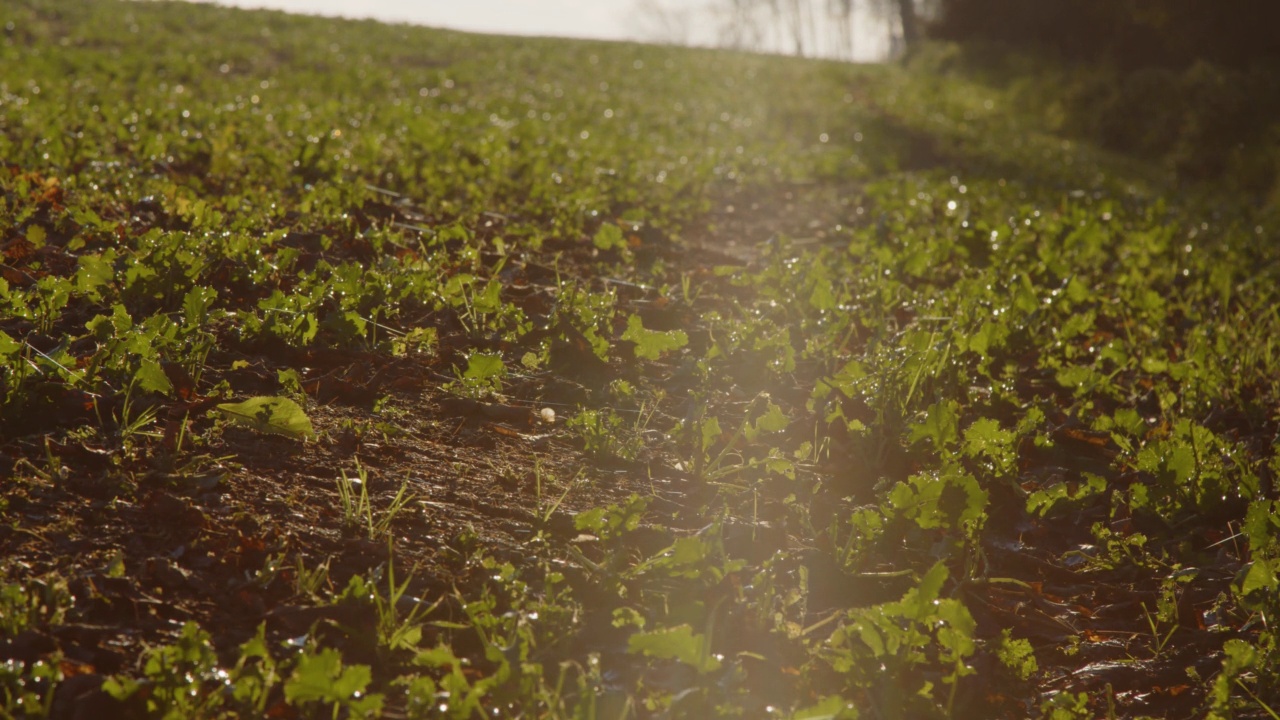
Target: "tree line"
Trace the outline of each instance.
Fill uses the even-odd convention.
[[[990,43],[1071,61],[1106,60],[1127,68],[1188,66],[1199,59],[1235,68],[1280,59],[1280,43],[1274,38],[1280,25],[1280,3],[1275,0],[709,0],[703,3],[680,3],[673,0],[636,0],[636,18],[649,28],[650,39],[680,43],[689,41],[694,25],[714,24],[716,36],[702,39],[724,47],[851,59],[858,39],[881,34],[886,55],[900,55],[925,38]]]
[[[1269,0],[940,0],[927,29],[931,36],[944,39],[990,41],[1035,52],[1049,52],[1062,59],[1094,61],[1103,58],[1127,68],[1158,66],[1181,67],[1202,60],[1237,68],[1280,58],[1280,44],[1275,37],[1280,25],[1280,2]]]

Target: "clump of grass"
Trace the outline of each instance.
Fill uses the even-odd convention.
[[[384,509],[376,509],[369,492],[368,483],[369,476],[366,468],[357,463],[355,477],[348,477],[344,469],[337,482],[343,529],[349,533],[363,535],[366,539],[379,540],[388,536],[392,525],[401,512],[413,501],[415,496],[408,491],[409,485],[408,479],[403,480],[394,496]]]

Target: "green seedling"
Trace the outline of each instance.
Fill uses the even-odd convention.
[[[1280,267],[1275,262],[1275,144],[1242,109],[1274,106],[1267,67],[1237,71],[1207,58],[1183,70],[999,62],[961,45],[920,45],[908,63],[874,67],[700,49],[506,38],[180,4],[77,0],[0,1],[0,477],[6,563],[0,589],[0,632],[20,650],[54,637],[61,648],[0,664],[0,716],[57,715],[55,685],[85,677],[68,643],[107,613],[119,620],[124,657],[106,689],[143,717],[831,717],[1073,717],[1198,712],[1212,718],[1275,717],[1280,560],[1276,407],[1280,405]],[[335,508],[317,508],[305,481],[350,455],[419,465],[433,526],[394,549],[448,602],[416,601],[394,567],[351,567],[358,557],[314,555],[334,533],[388,542],[415,500],[408,481],[376,496],[366,466],[339,473]],[[1132,661],[1124,648],[1082,640],[1104,620],[1067,609],[1159,587],[1159,596],[1118,623],[1157,658],[1174,655],[1180,622],[1201,613],[1206,658],[1221,650],[1221,670],[1198,663],[1173,692],[1102,692],[1108,663]],[[1093,145],[1070,108],[1098,94],[1173,119],[1161,167]],[[466,423],[436,415],[438,389],[480,400],[553,408],[565,422]],[[1060,654],[998,628],[1024,625],[1033,610],[1078,638]],[[269,618],[254,638],[229,640],[211,608]],[[1091,698],[1061,684],[1088,661],[1102,683]],[[471,477],[499,454],[507,482],[496,489]],[[1186,168],[1223,167],[1221,187],[1196,187]],[[275,635],[293,616],[322,618],[284,642]],[[186,504],[199,510],[199,523],[153,523]],[[165,554],[181,561],[183,573],[140,572]],[[1132,123],[1102,133],[1112,142],[1160,124]],[[437,494],[432,468],[454,468]],[[369,623],[347,627],[349,602]],[[1258,136],[1237,149],[1238,124]]]
[[[309,418],[296,402],[286,397],[256,397],[239,403],[224,403],[217,406],[218,411],[230,421],[250,427],[260,432],[283,435],[295,439],[307,439],[316,436]]]
[[[368,487],[368,470],[357,463],[356,477],[350,479],[344,470],[337,482],[337,486],[343,526],[348,532],[362,534],[369,539],[376,540],[388,536],[392,524],[403,510],[414,500],[414,496],[408,492],[409,480],[404,480],[386,508],[382,510],[375,509]]]

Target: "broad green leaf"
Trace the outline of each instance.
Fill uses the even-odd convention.
[[[999,422],[990,418],[980,418],[965,429],[963,448],[966,455],[973,458],[984,456],[992,462],[995,471],[1002,474],[1013,471],[1016,461],[1016,455],[1013,444],[1015,437],[1012,431],[1001,428]]]
[[[1096,320],[1096,313],[1092,310],[1087,312],[1072,314],[1058,329],[1058,338],[1063,341],[1085,335],[1093,331]]]
[[[1180,445],[1173,448],[1166,458],[1167,467],[1173,473],[1176,483],[1180,484],[1188,482],[1195,476],[1196,466],[1196,458],[1192,448],[1184,445]]]
[[[778,405],[770,402],[766,413],[757,418],[755,422],[755,430],[762,432],[778,432],[784,430],[789,425],[789,420]]]
[[[1027,639],[1013,639],[1010,629],[1005,628],[1002,632],[997,650],[997,655],[1003,665],[1008,668],[1021,680],[1028,680],[1039,670],[1033,647]]]
[[[590,510],[577,513],[574,519],[575,529],[581,532],[585,532],[597,534],[605,527],[604,517],[606,512],[605,508],[595,508]]]
[[[366,665],[351,665],[342,669],[341,673],[334,680],[331,687],[331,692],[338,698],[355,698],[357,693],[362,693],[371,680],[371,668]]]
[[[593,533],[606,540],[634,530],[638,527],[648,506],[649,499],[633,493],[624,505],[615,504],[579,513],[575,518],[575,528],[580,531]]]
[[[1258,649],[1246,640],[1240,639],[1230,639],[1224,643],[1223,648],[1226,658],[1224,662],[1224,672],[1230,676],[1253,667],[1257,663],[1258,655]]]
[[[1277,578],[1271,563],[1264,559],[1255,559],[1252,564],[1241,586],[1241,595],[1247,596],[1258,590],[1274,590],[1277,586]]]
[[[837,305],[838,301],[830,280],[824,279],[816,282],[810,295],[809,302],[812,307],[817,310],[825,311],[834,309]]]
[[[887,648],[885,642],[876,626],[865,622],[861,622],[856,624],[856,629],[861,640],[871,651],[873,655],[878,658],[883,656],[887,653]]]
[[[720,660],[711,656],[709,650],[709,642],[704,635],[693,633],[689,625],[683,624],[675,627],[662,629],[646,633],[638,633],[631,636],[628,643],[629,652],[661,659],[675,659],[690,665],[701,673],[713,672],[720,667]]]
[[[1167,372],[1169,368],[1169,361],[1153,356],[1144,356],[1141,361],[1142,370],[1147,373],[1156,374]]]
[[[831,695],[812,705],[798,710],[791,716],[791,720],[842,720],[846,718],[856,718],[858,715],[853,705],[849,700],[837,695]]]
[[[1140,413],[1136,409],[1130,408],[1120,408],[1115,413],[1113,417],[1114,424],[1117,428],[1134,437],[1140,437],[1146,432],[1146,424]]]
[[[950,574],[944,561],[938,561],[922,578],[918,589],[921,601],[930,605],[939,595],[943,585]]]
[[[983,323],[968,339],[968,349],[983,358],[987,357],[989,350],[997,341],[1000,328],[995,323],[987,321]]]
[[[764,432],[777,432],[786,428],[789,422],[788,418],[776,404],[769,402],[767,410],[751,424],[744,427],[744,435],[748,441],[754,442]]]
[[[489,282],[485,287],[483,291],[475,296],[472,301],[472,305],[475,312],[484,313],[496,313],[502,310],[503,304],[501,297],[502,284],[495,280]]]
[[[905,518],[912,519],[923,529],[959,527],[982,520],[988,500],[988,494],[972,476],[961,470],[954,468],[944,473],[927,472],[914,474],[905,481],[897,483],[890,491],[887,498],[891,506]]]
[[[980,418],[970,425],[965,432],[965,453],[971,456],[976,456],[980,454],[990,454],[994,448],[999,453],[1011,442],[1013,437],[1010,431],[1002,429],[998,421],[990,418]]]
[[[303,385],[303,379],[296,369],[290,368],[277,370],[277,381],[284,390],[295,396],[302,396],[305,392]]]
[[[652,331],[644,328],[640,317],[632,314],[628,319],[626,331],[622,334],[621,339],[635,343],[635,354],[637,358],[657,360],[663,353],[681,348],[687,344],[688,340],[686,333],[680,330],[672,331]]]
[[[310,419],[298,404],[286,397],[274,397],[258,396],[240,403],[229,403],[219,404],[216,408],[228,419],[253,428],[261,432],[283,435],[297,439],[314,437],[315,433]]]
[[[1079,393],[1081,388],[1092,388],[1097,382],[1097,373],[1091,366],[1075,365],[1060,370],[1055,373],[1055,379],[1062,387],[1074,390]]]
[[[710,559],[713,549],[705,539],[697,536],[676,539],[674,544],[660,554],[646,569],[651,571],[660,570],[670,577],[678,577],[692,580],[698,578],[704,570],[704,564]]]
[[[293,673],[284,686],[285,698],[289,703],[328,700],[332,695],[332,681],[342,670],[341,654],[337,649],[327,648],[315,654],[305,654],[299,657]]]
[[[972,654],[976,648],[973,636],[976,626],[976,622],[966,607],[960,602],[954,599],[945,599],[935,603],[935,615],[943,623],[937,630],[938,643],[951,651],[954,657],[966,657]]]
[[[217,291],[203,286],[194,286],[185,294],[183,302],[184,321],[187,326],[194,327],[200,327],[207,322],[209,309],[216,302],[218,295]]]
[[[147,359],[141,362],[138,370],[134,376],[139,388],[145,391],[166,394],[171,394],[173,390],[172,384],[159,363],[154,360]]]
[[[593,242],[596,247],[602,250],[618,249],[622,249],[626,247],[626,242],[621,230],[617,225],[610,223],[605,223],[599,229],[593,237]]]
[[[314,701],[337,704],[348,704],[362,700],[358,694],[362,694],[371,680],[371,671],[368,665],[351,665],[344,668],[339,650],[327,648],[313,654],[304,654],[299,658],[293,674],[284,686],[285,699],[290,703]]]
[[[1276,535],[1276,531],[1280,526],[1280,503],[1268,500],[1254,500],[1248,507],[1243,525],[1244,532],[1249,541],[1249,546],[1254,552],[1258,552],[1266,548]]]
[[[114,264],[115,254],[114,250],[108,250],[102,254],[88,254],[80,256],[78,260],[78,269],[75,276],[76,289],[94,299],[101,299],[100,289],[109,285],[115,279],[115,271]]]
[[[989,496],[974,477],[966,472],[960,471],[945,475],[946,482],[938,502],[939,510],[946,516],[948,523],[953,527],[959,527],[969,523],[980,523],[984,518]]]
[[[468,367],[464,374],[466,378],[478,380],[485,380],[496,377],[501,377],[505,371],[505,367],[500,356],[496,354],[482,353],[473,353],[468,360]]]
[[[956,401],[944,401],[935,404],[926,411],[926,416],[923,421],[912,426],[909,438],[912,445],[924,439],[932,440],[935,450],[941,451],[949,447],[958,440],[958,407]]]
[[[20,350],[22,346],[6,333],[0,330],[0,356],[8,356],[16,354]]]
[[[936,611],[936,602],[943,586],[949,575],[945,562],[939,560],[924,576],[917,587],[908,591],[901,600],[896,603],[896,610],[901,613],[904,617],[917,620],[924,620],[932,618]]]

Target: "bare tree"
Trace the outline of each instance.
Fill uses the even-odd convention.
[[[902,37],[902,41],[907,51],[909,51],[918,44],[918,27],[916,13],[913,0],[897,0]]]
[[[854,57],[854,33],[853,0],[827,0],[827,16],[836,19],[834,26],[834,32],[837,57],[850,58]]]
[[[896,56],[905,53],[918,44],[919,38],[919,24],[916,0],[864,0],[872,13],[888,21],[891,27],[896,29],[896,32],[890,31],[890,56]],[[927,5],[932,0],[923,0]]]
[[[694,21],[692,8],[680,6],[673,7],[665,4],[660,0],[636,0],[631,12],[631,21],[639,30],[638,35],[644,39],[655,42],[685,45],[689,44],[692,36],[691,32]]]
[[[761,22],[758,11],[761,4],[760,0],[727,0],[727,2],[710,6],[712,12],[716,15],[719,39],[722,46],[747,50],[759,49],[765,44],[764,31],[765,24]]]
[[[645,38],[667,42],[689,42],[699,28],[714,27],[714,39],[701,34],[700,41],[745,50],[789,52],[798,56],[821,56],[848,59],[855,59],[855,38],[859,37],[858,30],[869,26],[857,24],[870,20],[875,24],[883,23],[888,33],[883,43],[872,42],[871,47],[888,45],[897,47],[914,45],[918,36],[916,3],[927,5],[936,0],[703,0],[699,3],[676,0],[634,0],[633,18]]]

